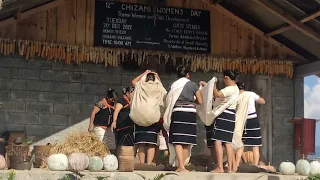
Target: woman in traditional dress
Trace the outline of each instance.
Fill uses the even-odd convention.
[[[259,147],[262,146],[262,142],[260,126],[256,111],[255,104],[256,103],[261,104],[265,104],[265,100],[258,95],[254,92],[248,91],[246,91],[250,96],[250,98],[248,104],[248,114],[246,124],[244,129],[242,139],[245,147],[252,147],[253,155],[253,165],[258,166],[259,161],[260,157]],[[236,163],[239,164],[242,156],[243,154],[243,149],[245,148],[240,148],[242,149],[239,149],[236,155]],[[245,88],[245,84],[241,82],[238,82],[237,85],[240,91],[240,94],[244,92],[245,92]]]
[[[113,120],[114,106],[117,96],[117,94],[114,89],[109,89],[105,98],[102,99],[102,100],[95,104],[90,117],[90,121],[88,129],[89,132],[93,132],[99,139],[100,140],[104,142],[106,141],[106,136],[105,134],[107,130],[109,130]]]
[[[213,90],[213,94],[214,98],[222,100],[220,106],[230,103],[230,105],[215,119],[214,123],[210,126],[206,126],[207,145],[211,150],[211,155],[216,154],[217,163],[218,167],[210,172],[217,173],[224,173],[223,164],[223,144],[226,150],[228,162],[228,171],[232,172],[232,168],[234,157],[233,149],[231,145],[235,126],[235,112],[237,101],[232,99],[237,99],[239,94],[239,90],[235,82],[238,75],[238,71],[228,70],[223,71],[225,88],[221,89],[220,91],[214,86]],[[204,86],[206,83],[202,81],[200,84]]]
[[[134,123],[129,116],[130,110],[130,103],[134,89],[134,88],[131,87],[127,87],[123,89],[123,97],[119,98],[116,103],[114,112],[113,117],[113,122],[111,126],[111,131],[112,129],[115,133],[115,137],[117,149],[120,146],[134,146],[134,134],[133,136],[134,128]]]
[[[178,97],[172,110],[171,121],[169,133],[169,143],[174,145],[176,156],[178,160],[179,165],[177,171],[180,172],[189,172],[185,168],[185,161],[188,157],[190,153],[191,147],[192,145],[196,145],[197,121],[196,123],[196,103],[202,104],[202,97],[198,88],[197,84],[189,80],[190,76],[188,67],[180,66],[177,69],[177,75],[179,79],[172,84],[170,92],[174,90],[173,86],[174,86],[176,82],[180,81],[180,82],[184,81],[185,84],[179,96]]]
[[[138,151],[138,152],[140,163],[145,163],[145,159],[147,159],[147,164],[151,164],[153,161],[155,154],[157,143],[157,137],[158,133],[160,130],[160,126],[158,122],[146,127],[145,127],[135,124],[135,130],[134,134],[135,140],[135,144]],[[132,81],[132,86],[136,86],[139,81],[140,81],[142,77],[146,75],[146,82],[153,81],[155,81],[156,78],[160,81],[158,74],[147,69],[144,73],[138,76],[134,79]],[[157,92],[152,92],[155,93]]]

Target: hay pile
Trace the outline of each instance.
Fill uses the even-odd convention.
[[[108,154],[110,153],[110,152],[106,145],[98,139],[96,137],[93,133],[85,132],[81,132],[83,133],[70,134],[72,135],[67,136],[65,142],[61,144],[57,145],[50,150],[50,154],[56,154],[61,153],[66,155],[69,156],[73,153],[84,153],[88,155],[89,157],[96,156],[103,158]]]

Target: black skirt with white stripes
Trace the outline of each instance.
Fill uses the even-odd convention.
[[[169,143],[174,144],[195,145],[196,145],[196,135],[197,131],[196,114],[196,110],[194,106],[190,106],[192,107],[175,107],[172,114],[171,118],[171,122],[169,134]]]
[[[157,145],[158,132],[160,131],[160,127],[159,123],[156,123],[150,126],[146,127],[135,125],[135,129],[134,136],[135,144],[148,144]]]
[[[235,110],[231,109],[227,109],[217,117],[212,125],[208,126],[206,126],[207,146],[209,147],[213,147],[214,145],[214,141],[216,141],[217,140],[222,142],[223,143],[231,143],[232,141],[235,125]]]
[[[260,124],[258,119],[256,115],[254,118],[248,119],[247,118],[246,124],[243,133],[242,141],[243,139],[244,146],[262,146],[262,142],[261,133]],[[250,117],[250,115],[247,116]]]

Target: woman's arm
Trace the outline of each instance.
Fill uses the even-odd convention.
[[[145,75],[151,72],[150,70],[146,70],[145,72],[135,78],[131,81],[132,85],[135,86],[135,84],[139,81],[140,81],[141,78]]]
[[[113,131],[116,127],[116,123],[118,118],[118,115],[123,106],[121,103],[117,103],[115,107],[114,113],[113,116],[113,122],[111,126],[111,130]]]
[[[225,98],[224,94],[216,88],[216,84],[215,83],[213,90],[213,96],[216,98]]]
[[[203,103],[203,99],[201,94],[199,89],[198,92],[197,90],[195,94],[196,98],[197,104],[202,104]]]
[[[265,104],[265,100],[263,98],[259,97],[259,99],[255,101],[259,104]]]
[[[90,131],[92,131],[94,127],[94,122],[93,124],[95,117],[96,113],[97,113],[101,110],[96,106],[94,106],[94,107],[91,114],[90,119],[90,121],[88,131],[92,132]]]

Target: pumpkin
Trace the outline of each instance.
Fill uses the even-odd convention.
[[[100,171],[103,169],[103,161],[100,157],[94,156],[95,157],[91,157],[89,160],[89,165],[88,167],[89,171],[95,172]]]
[[[314,161],[310,163],[310,174],[312,175],[316,175],[320,174],[320,163],[318,161]]]
[[[1,154],[0,156],[0,170],[1,170],[5,169],[6,165],[6,163],[5,159]]]
[[[295,165],[291,162],[282,162],[279,167],[279,170],[281,174],[286,175],[291,175],[295,174]]]
[[[89,162],[89,158],[86,154],[82,153],[73,153],[69,158],[69,166],[71,170],[78,171],[82,171],[88,168]]]
[[[106,156],[105,156],[103,160],[104,165],[104,169],[107,171],[111,171],[109,172],[116,171],[118,168],[118,160],[116,156],[111,154]]]
[[[52,156],[51,154],[47,160],[47,165],[50,170],[55,171],[64,171],[68,169],[68,157],[66,155],[62,154],[52,154]]]
[[[296,164],[296,172],[300,175],[308,176],[310,172],[310,164],[306,159],[305,161],[304,156],[303,154],[303,158],[299,160],[298,161]]]

